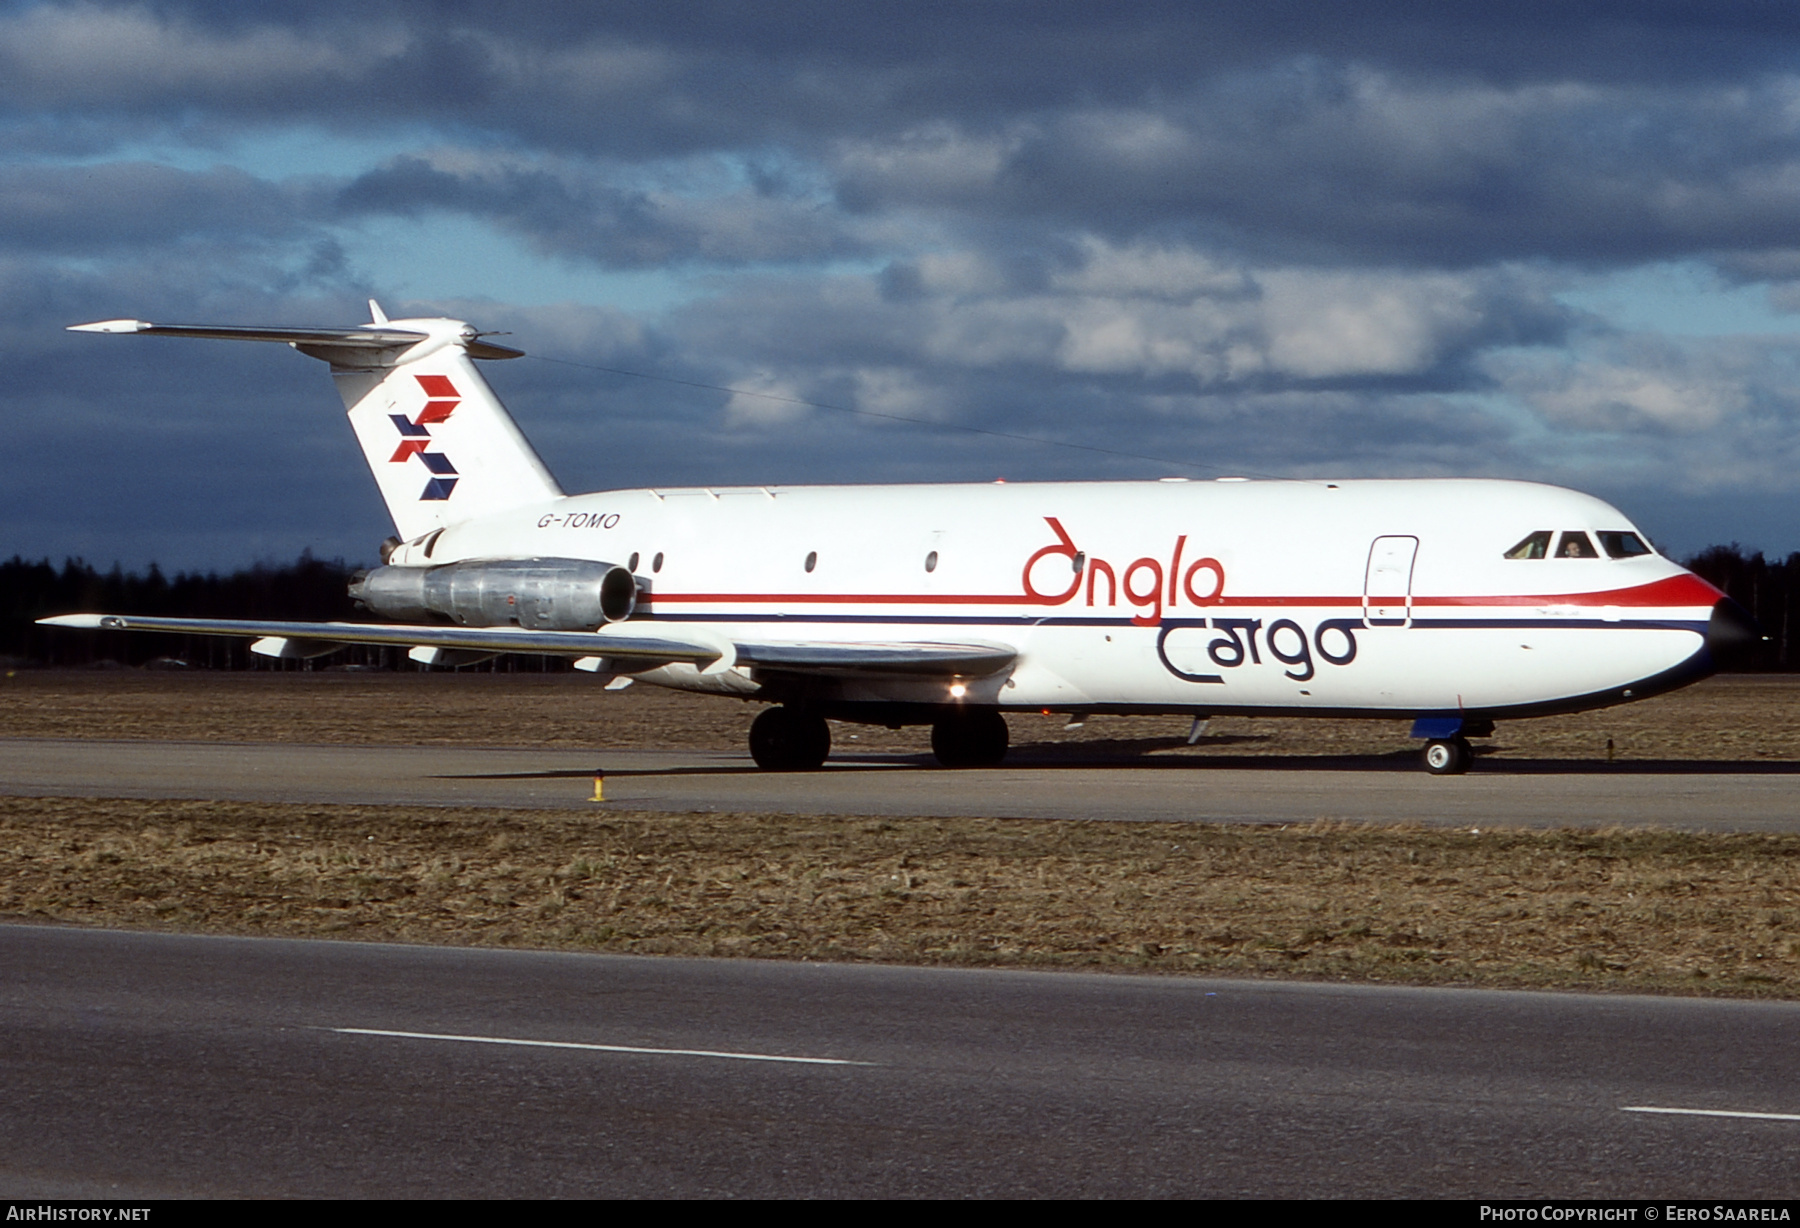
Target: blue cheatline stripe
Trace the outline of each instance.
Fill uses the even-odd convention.
[[[430,471],[437,475],[453,474],[457,472],[447,455],[428,452],[420,452],[419,459],[424,462]]]
[[[429,481],[420,497],[420,501],[445,500],[449,499],[458,479],[452,478],[434,478]]]
[[[390,414],[389,417],[399,431],[401,435],[411,437],[429,437],[429,431],[425,426],[414,424],[406,416],[398,414]]]

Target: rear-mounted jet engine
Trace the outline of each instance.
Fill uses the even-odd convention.
[[[350,585],[349,595],[362,606],[378,614],[402,621],[425,621],[437,616],[471,628],[516,624],[529,630],[592,630],[630,617],[636,605],[637,586],[629,570],[616,564],[576,559],[541,558],[521,560],[456,562],[428,568],[379,566]]]

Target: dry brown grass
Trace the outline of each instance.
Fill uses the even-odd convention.
[[[606,693],[588,675],[275,672],[22,671],[0,678],[0,737],[106,738],[415,745],[742,749],[749,722],[760,705],[640,687]],[[1502,724],[1490,752],[1497,758],[1605,759],[1609,739],[1618,758],[1733,761],[1800,759],[1800,677],[1728,676],[1642,703],[1576,715]],[[1070,753],[1226,756],[1378,756],[1410,750],[1406,722],[1218,718],[1199,747],[1186,747],[1187,719],[1180,717],[1095,717],[1080,729],[1066,730],[1064,716],[1009,715],[1015,746],[1063,745]],[[833,733],[838,750],[925,752],[926,731],[839,725]]]
[[[1286,828],[1012,820],[808,818],[750,815],[550,812],[0,798],[0,913],[12,919],[175,930],[702,955],[1001,966],[1074,967],[1391,982],[1800,997],[1800,836],[1686,834],[1662,831],[1455,831],[1328,824]]]
[[[499,811],[0,798],[0,913],[16,919],[232,933],[575,948],[652,953],[1014,966],[1104,967],[1209,974],[1800,997],[1800,837],[1631,831],[1463,831],[1322,824],[1298,828],[981,820]],[[0,680],[0,736],[739,750],[754,706],[643,689],[604,693],[586,675],[212,674],[23,671]],[[1640,705],[1502,726],[1493,754],[1501,758],[1604,758],[1609,739],[1618,758],[1734,762],[1800,757],[1800,678],[1726,677]],[[1083,755],[1366,756],[1407,750],[1403,723],[1221,718],[1198,747],[1186,747],[1181,717],[1099,717],[1072,731],[1061,717],[1011,716],[1014,743]],[[924,731],[837,727],[839,749],[921,752]]]

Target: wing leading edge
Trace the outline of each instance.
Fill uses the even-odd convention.
[[[41,618],[38,623],[66,628],[284,639],[323,647],[359,644],[412,648],[432,647],[490,653],[506,652],[573,657],[605,657],[623,667],[616,671],[627,673],[673,662],[687,662],[703,668],[734,664],[760,671],[830,676],[985,677],[1006,668],[1017,659],[1017,650],[1001,644],[921,642],[873,643],[838,642],[758,643],[710,642],[637,632],[644,624],[617,624],[605,631],[538,631],[512,627],[469,628],[438,625],[372,624],[166,618],[129,615],[75,614]]]

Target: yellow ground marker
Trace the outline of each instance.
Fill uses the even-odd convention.
[[[603,788],[604,784],[604,771],[596,770],[593,777],[593,784],[594,788],[593,795],[590,801],[596,803],[604,802]]]

